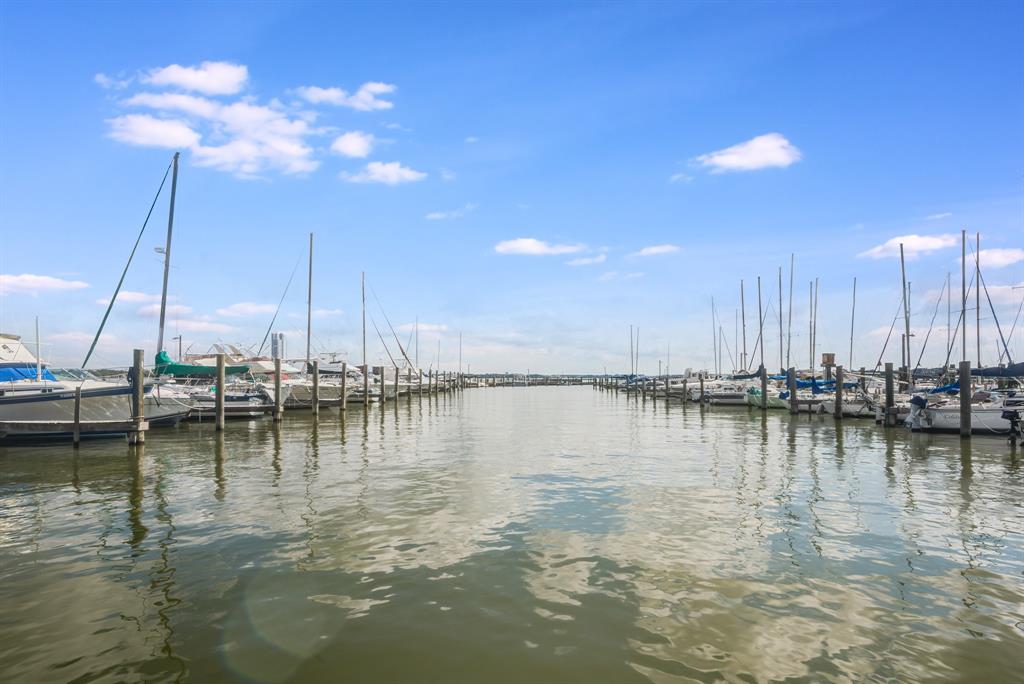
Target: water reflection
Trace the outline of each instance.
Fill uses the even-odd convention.
[[[867,422],[630,398],[588,388],[507,388],[414,398],[358,411],[324,411],[317,419],[293,411],[282,421],[230,422],[223,433],[206,424],[152,433],[144,449],[113,443],[0,452],[0,594],[6,617],[0,620],[0,673],[5,681],[135,679],[212,681],[232,677],[256,682],[336,681],[340,671],[356,681],[689,681],[1010,679],[1024,635],[1020,462],[1002,441],[912,434]]]

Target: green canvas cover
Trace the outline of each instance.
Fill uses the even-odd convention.
[[[165,351],[161,351],[156,355],[155,364],[155,375],[188,378],[216,378],[217,372],[216,366],[207,366],[174,362]],[[250,367],[246,365],[225,366],[225,375],[235,375],[247,373]]]

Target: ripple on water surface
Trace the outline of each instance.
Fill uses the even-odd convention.
[[[324,414],[315,426],[308,415],[288,414],[283,424],[237,422],[219,435],[206,423],[153,432],[138,453],[117,442],[0,451],[0,680],[7,681],[493,681],[664,682],[759,681],[1014,681],[1024,649],[1024,485],[1019,461],[1001,440],[914,435],[865,423],[728,408],[644,402],[586,388],[471,389],[460,395]]]

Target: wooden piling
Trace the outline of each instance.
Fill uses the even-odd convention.
[[[883,424],[887,427],[895,424],[894,382],[893,364],[890,361],[885,364],[885,411],[883,420]]]
[[[223,431],[225,427],[225,366],[225,353],[217,353],[216,358],[215,414],[215,431]]]
[[[81,425],[81,395],[82,393],[81,386],[75,387],[74,410],[73,445],[76,448],[80,446]]]
[[[700,385],[699,390],[700,390],[699,399],[699,403],[703,404],[704,402],[705,391],[704,388],[704,377],[703,373],[700,373],[699,376]]]
[[[799,410],[799,405],[797,395],[797,381],[795,368],[791,367],[787,369],[787,387],[789,394],[790,414],[797,414]]]
[[[342,365],[341,394],[341,399],[340,410],[346,410],[347,402],[347,362],[343,362]]]
[[[319,411],[320,398],[319,373],[319,361],[314,359],[311,363],[312,367],[312,403],[311,408],[313,416],[317,416]]]
[[[762,412],[767,411],[767,371],[764,365],[761,364],[759,371],[761,390],[760,402]]]
[[[144,357],[144,350],[136,348],[133,352],[132,383],[132,395],[133,429],[128,436],[129,444],[143,444],[145,440],[144,424],[144,369],[143,365]]]
[[[860,370],[859,383],[861,391],[866,391],[866,371],[865,367],[861,367]]]
[[[971,381],[971,361],[962,361],[959,365],[960,431],[961,438],[970,438],[972,428],[971,403],[972,392]]]
[[[843,366],[837,366],[835,371],[836,375],[836,383],[834,409],[834,419],[839,420],[843,419],[843,393],[844,371]]]
[[[399,368],[395,365],[394,372],[394,379],[395,397],[396,403],[399,397],[399,384],[400,372]]]
[[[273,421],[281,421],[283,417],[283,405],[281,383],[281,358],[279,357],[274,359],[274,404]]]

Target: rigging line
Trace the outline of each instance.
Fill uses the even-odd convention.
[[[772,301],[770,295],[767,301],[764,312],[764,316],[759,316],[760,320],[759,331],[758,337],[756,339],[755,344],[751,352],[750,357],[753,357],[757,352],[759,347],[758,346],[761,342],[764,321],[767,317],[768,309]],[[747,361],[747,367],[743,370],[749,371],[751,359],[749,357]]]
[[[129,268],[159,197],[161,193],[173,164],[173,160],[167,168],[136,240],[112,297],[109,302],[99,327],[82,364],[82,368],[85,368],[96,346],[125,279]]]
[[[952,334],[950,347],[947,351],[946,359],[943,367],[948,369],[950,357],[952,353],[953,347],[956,343],[956,338],[959,333],[961,324],[964,323],[964,315],[972,309],[964,308],[957,318],[957,323]],[[969,296],[972,291],[975,284],[974,275],[973,273],[967,289],[966,295]]]
[[[371,283],[370,287],[371,293],[387,323],[390,330],[403,356],[410,367],[413,365],[401,343],[385,311],[378,298]]]
[[[929,328],[920,350],[919,357],[915,366],[915,370],[920,368],[922,358],[927,346],[928,341],[930,337],[935,319],[942,301],[943,294],[945,293],[945,282],[943,282],[943,286],[939,293]]]
[[[726,337],[728,336],[722,336],[722,342],[725,346],[729,358],[733,368],[738,368],[738,365],[736,364],[736,360],[733,356],[730,346],[729,347]]]
[[[997,329],[1009,362],[1011,365],[1013,362],[1006,341],[1002,334],[1001,327],[992,302],[985,283],[984,278],[979,268],[977,272],[979,277],[981,287],[984,291],[994,319]]]
[[[1014,333],[1021,315],[1022,310],[1024,310],[1024,297],[1022,297],[1021,304],[1018,309],[1017,313],[1008,335],[1008,338],[1012,341]],[[1002,361],[1002,352],[1000,352],[999,357],[999,363],[1003,362]]]
[[[393,356],[391,354],[376,323],[372,313],[370,315],[371,322],[374,328],[377,333],[380,340],[393,366],[398,367]]]
[[[881,364],[888,344],[890,340],[897,320],[903,307],[902,298],[895,314],[888,334],[884,343],[874,370],[877,371]]]
[[[296,262],[276,309],[256,356],[260,356],[280,311],[281,307],[289,289],[298,267],[302,259],[302,255],[300,255]]]

